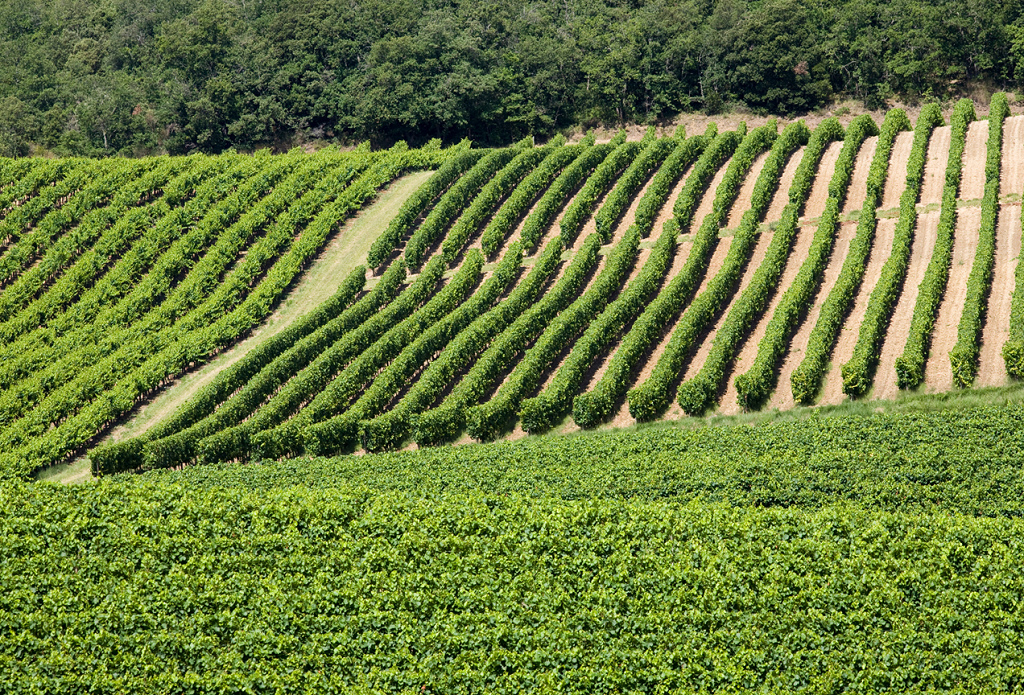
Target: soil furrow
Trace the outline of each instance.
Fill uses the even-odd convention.
[[[977,246],[981,215],[979,207],[963,207],[958,212],[949,277],[933,331],[929,355],[925,368],[925,389],[931,392],[949,390],[952,386],[952,375],[948,352],[956,345],[958,327],[965,303],[967,283]]]
[[[791,375],[803,360],[811,334],[825,300],[834,286],[847,256],[851,242],[856,234],[857,226],[856,222],[847,222],[842,224],[838,233],[829,262],[826,267],[821,285],[812,305],[798,330],[792,339],[786,356],[783,361],[776,387],[767,408],[783,410],[793,408],[795,405],[790,384]]]
[[[843,141],[836,141],[829,144],[820,161],[815,175],[810,193],[801,214],[801,220],[813,219],[818,217],[823,213],[828,197],[828,188],[835,170],[836,163],[843,147]]]
[[[969,127],[965,144],[961,182],[959,194],[960,200],[977,200],[983,198],[985,185],[985,168],[987,153],[988,121],[974,121]]]
[[[912,148],[914,135],[911,130],[898,133],[893,144],[887,176],[880,209],[886,210],[899,207],[900,197],[906,186],[906,179],[909,159]]]
[[[1020,195],[1024,189],[1024,115],[1007,118],[1004,122],[1002,162],[1001,171],[1001,195],[1015,194]]]
[[[763,169],[770,152],[766,150],[754,160],[741,186],[738,194],[732,206],[727,219],[726,228],[733,229],[738,227],[743,214],[750,208],[751,200],[757,179]]]
[[[1011,301],[1015,288],[1015,273],[1021,249],[1021,205],[1004,205],[1000,211],[997,229],[994,276],[985,323],[982,334],[979,371],[976,385],[981,386],[999,386],[1005,384],[1008,378],[1001,352],[1004,344],[1008,338]]]
[[[742,409],[739,403],[735,382],[735,376],[746,372],[753,364],[757,356],[759,343],[764,336],[769,322],[783,296],[791,285],[799,270],[807,258],[816,229],[816,225],[803,225],[798,231],[776,291],[767,309],[761,316],[742,346],[727,381],[727,387],[719,406],[719,413],[730,415],[739,413]]]
[[[951,141],[951,126],[943,126],[934,129],[927,148],[925,168],[918,205],[927,205],[941,203],[945,180],[945,173]]]
[[[789,190],[807,147],[801,147],[791,156],[784,169],[777,188],[763,221],[769,225],[780,221],[785,207],[789,201]]]
[[[878,140],[877,136],[873,136],[864,140],[858,152],[855,162],[854,168],[843,209],[843,215],[862,209],[867,193],[867,182],[871,164],[873,160]]]
[[[914,235],[906,278],[899,298],[886,331],[873,384],[872,399],[894,399],[898,393],[895,366],[895,361],[904,351],[909,334],[920,284],[931,258],[938,232],[939,210],[919,214]]]
[[[850,360],[857,342],[859,332],[871,293],[880,278],[882,267],[891,254],[896,222],[894,218],[878,219],[875,237],[862,282],[852,309],[844,324],[832,353],[830,366],[825,377],[819,405],[834,405],[843,401],[847,398],[842,389],[841,365]],[[786,383],[782,386],[788,389],[790,384]]]

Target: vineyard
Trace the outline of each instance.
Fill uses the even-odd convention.
[[[520,142],[506,149],[428,146],[137,159],[0,159],[0,692],[409,692],[1020,692],[1024,687],[1021,592],[1024,427],[1024,265],[1019,264],[1024,184],[1024,120],[997,94],[983,120],[972,102],[869,117],[691,133],[646,131],[641,140]],[[76,460],[103,480],[61,487],[30,479]],[[722,427],[709,414],[752,419]]]
[[[946,125],[937,105],[924,106],[914,123],[898,108],[878,123],[863,115],[844,126],[836,119],[729,131],[657,136],[652,127],[640,141],[554,141],[492,150],[456,147],[340,152],[172,157],[137,160],[5,160],[0,169],[0,241],[0,474],[18,478],[87,453],[95,474],[480,441],[684,417],[897,396],[900,390],[937,391],[1005,382],[1024,373],[1024,292],[1015,292],[1024,181],[1024,117],[1011,117],[1005,97],[997,94],[984,121],[968,99],[956,104]],[[389,185],[416,170],[428,174],[389,218],[367,232],[366,254],[349,260],[350,272],[320,278],[331,294],[266,340],[246,342],[246,351],[181,399],[179,407],[132,436],[104,436],[156,395],[255,331],[275,310],[326,246]]]

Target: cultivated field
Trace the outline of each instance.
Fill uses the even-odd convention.
[[[728,130],[676,136],[480,150],[467,147],[119,160],[0,160],[0,570],[0,692],[356,692],[1020,692],[1022,672],[1024,386],[1024,280],[1018,278],[1024,172],[1024,122],[997,96],[985,121],[964,100],[945,122],[927,105],[914,124],[898,109],[883,119]],[[83,486],[26,481],[34,473]]]
[[[479,150],[464,146],[407,151],[170,158],[130,161],[4,161],[0,315],[0,471],[18,477],[88,454],[95,474],[216,462],[383,450],[626,425],[654,420],[897,397],[901,389],[927,393],[972,386],[998,386],[1024,368],[1024,299],[1015,294],[1024,168],[1024,117],[1009,115],[1006,100],[997,96],[985,121],[965,99],[945,124],[936,106],[922,109],[915,125],[897,108],[879,124],[862,115],[845,127],[829,118],[810,130],[802,123],[685,135],[592,142]]]

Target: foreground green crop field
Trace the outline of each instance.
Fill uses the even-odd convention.
[[[726,428],[651,428],[397,454],[209,467],[112,479],[77,487],[7,482],[0,490],[0,687],[4,692],[679,692],[1015,692],[1024,687],[1024,611],[1022,607],[1024,406],[1013,404],[934,411],[831,417]]]

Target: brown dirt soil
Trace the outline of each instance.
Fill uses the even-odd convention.
[[[817,320],[824,302],[836,282],[848,252],[850,244],[856,233],[857,226],[856,222],[847,222],[842,224],[838,233],[829,262],[826,267],[822,282],[811,308],[800,327],[792,339],[786,356],[782,364],[776,388],[768,403],[768,409],[786,410],[795,407],[795,403],[790,385],[790,379],[793,372],[803,360],[812,330]]]
[[[700,371],[710,351],[718,330],[722,325],[738,299],[749,284],[765,256],[768,247],[774,235],[771,231],[763,233],[759,236],[755,247],[738,286],[725,309],[720,315],[714,326],[705,336],[697,350],[691,358],[685,372],[684,381],[691,379]]]
[[[997,229],[994,276],[985,325],[982,332],[979,372],[976,384],[980,386],[997,386],[1005,384],[1008,378],[1001,352],[1009,334],[1011,301],[1015,288],[1015,274],[1021,249],[1021,205],[1005,205],[1001,208]]]
[[[644,383],[650,376],[656,366],[669,342],[679,320],[666,328],[662,338],[651,352],[648,358],[642,365],[633,386]],[[732,237],[727,237],[719,240],[710,260],[708,269],[697,291],[694,296],[697,296],[706,289],[708,282],[720,271],[731,245]],[[617,413],[606,426],[611,427],[621,427],[635,423],[629,413],[628,402],[624,401]],[[670,278],[675,276],[675,262],[670,270]],[[679,261],[678,255],[676,261]]]
[[[984,194],[985,180],[985,166],[987,154],[988,121],[976,121],[970,124],[967,135],[963,159],[962,175],[959,196],[961,200],[973,200],[982,198]]]
[[[873,136],[866,139],[862,144],[857,154],[852,175],[843,210],[844,214],[861,209],[865,201],[867,190],[867,181],[870,168],[877,146],[878,136]]]
[[[801,219],[812,219],[821,215],[824,210],[828,195],[828,187],[834,172],[835,168],[843,143],[839,141],[830,143],[819,162],[810,193],[801,215]]]
[[[1003,135],[1003,146],[1001,172],[1001,195],[1020,194],[1024,191],[1024,115],[1007,118],[1004,122]]]
[[[952,377],[949,354],[956,342],[959,322],[963,311],[967,287],[967,283],[977,246],[981,215],[980,207],[961,207],[958,212],[949,277],[933,331],[929,355],[925,368],[925,387],[928,392],[945,391],[952,388]]]
[[[665,203],[660,210],[654,221],[650,236],[656,238],[661,232],[665,223],[669,220],[674,218],[674,206],[693,168],[692,165],[680,179],[670,193]]]
[[[786,165],[780,178],[779,185],[769,205],[763,223],[771,224],[780,220],[784,209],[788,203],[789,190],[807,147],[801,147],[792,155]]]
[[[758,178],[770,153],[766,151],[757,157],[752,164],[745,177],[727,218],[726,227],[731,229],[738,227],[743,214],[750,208],[752,195]]]
[[[913,132],[905,131],[897,134],[891,152],[885,187],[882,198],[881,209],[890,209],[898,207],[902,193],[906,186],[906,179],[908,164],[913,142]]]
[[[826,374],[823,382],[822,393],[819,403],[823,405],[832,405],[840,403],[847,399],[842,389],[841,365],[848,361],[852,356],[870,295],[878,281],[882,267],[891,254],[896,222],[893,218],[879,219],[874,240],[865,271],[863,280],[855,299],[853,307],[839,335],[831,357],[831,365]],[[784,386],[790,388],[788,382]]]
[[[902,291],[892,316],[884,339],[871,395],[871,399],[894,399],[898,393],[895,365],[895,361],[904,351],[909,334],[915,306],[919,291],[919,287],[931,258],[938,232],[939,211],[932,211],[919,215],[913,241],[907,274]]]
[[[941,203],[945,179],[945,171],[948,160],[951,137],[951,127],[943,126],[934,130],[929,141],[926,153],[926,162],[919,201],[919,205]]]
[[[800,268],[807,259],[813,237],[816,230],[816,225],[803,225],[798,232],[777,289],[767,309],[762,315],[740,350],[731,373],[728,378],[726,390],[719,404],[719,412],[728,415],[736,414],[742,411],[735,386],[735,377],[744,373],[752,367],[758,353],[759,343],[764,336],[769,322],[785,292],[791,285]]]
[[[720,168],[706,189],[695,212],[690,228],[681,230],[682,233],[695,233],[700,227],[705,217],[712,211],[717,189],[723,178],[729,165],[729,161],[727,161]]]
[[[251,349],[284,329],[330,296],[352,268],[364,261],[372,243],[404,203],[434,172],[426,171],[403,176],[378,195],[377,201],[347,221],[274,313],[250,336],[202,367],[178,380],[139,410],[131,420],[113,430],[107,439],[116,441],[125,437],[140,435],[172,412],[183,402],[227,367],[239,360]]]

